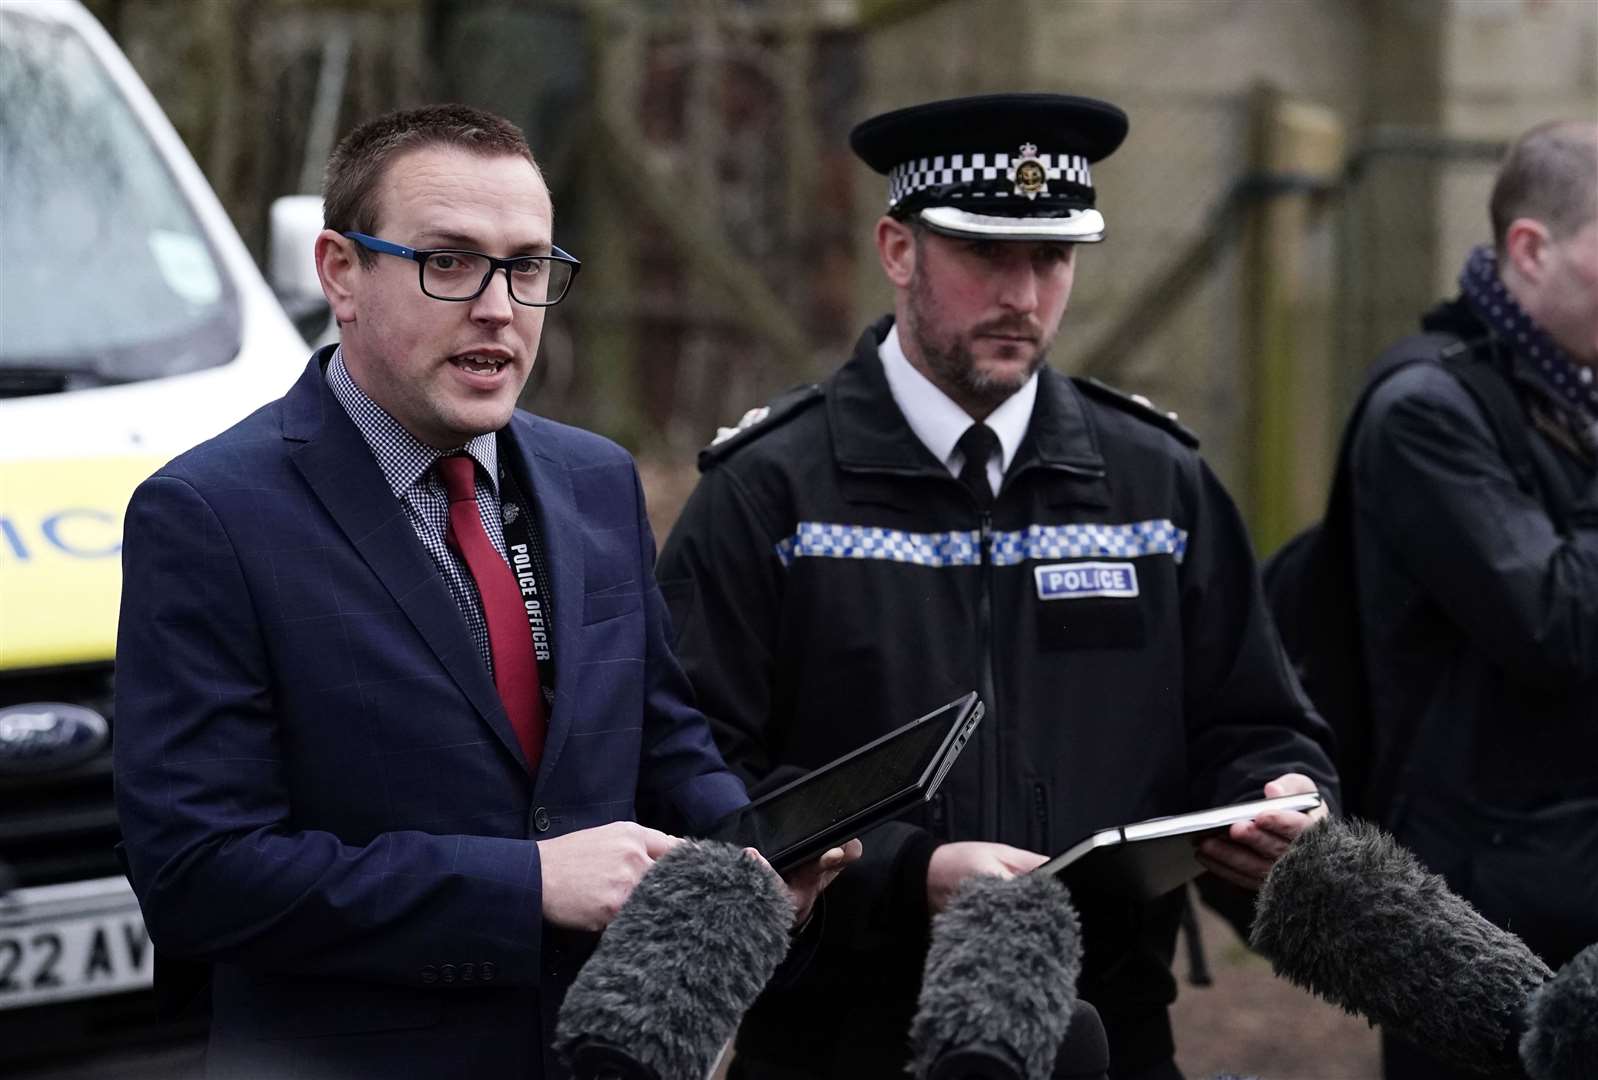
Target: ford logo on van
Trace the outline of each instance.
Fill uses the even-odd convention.
[[[92,758],[106,746],[109,740],[109,723],[94,710],[79,705],[56,702],[34,702],[0,708],[0,775],[36,774],[62,769]]]

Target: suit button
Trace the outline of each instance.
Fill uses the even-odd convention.
[[[488,982],[494,979],[496,972],[496,968],[494,963],[490,961],[486,961],[481,963],[479,970],[479,974],[481,981]]]
[[[533,811],[532,822],[535,830],[539,833],[546,832],[550,829],[550,817],[546,808],[540,806]]]
[[[434,966],[428,965],[421,969],[420,976],[423,983],[428,984],[435,983],[438,979],[438,973]]]

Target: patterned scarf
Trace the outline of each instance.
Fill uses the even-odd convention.
[[[1498,276],[1496,253],[1492,247],[1483,245],[1473,250],[1460,274],[1459,281],[1463,294],[1475,312],[1495,334],[1510,344],[1515,351],[1530,361],[1541,380],[1556,400],[1566,402],[1582,420],[1589,441],[1598,429],[1598,377],[1593,370],[1572,360],[1558,344],[1526,314]]]

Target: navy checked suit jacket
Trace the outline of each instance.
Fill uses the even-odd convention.
[[[512,461],[539,512],[551,567],[557,695],[537,779],[528,776],[514,734],[460,612],[360,433],[325,385],[322,352],[286,396],[166,466],[137,489],[125,520],[123,601],[116,659],[116,793],[133,883],[158,952],[212,964],[211,1076],[540,1078],[563,1075],[546,1048],[560,999],[593,940],[542,924],[538,840],[623,819],[691,833],[747,801],[742,784],[726,770],[667,643],[667,616],[653,577],[654,548],[634,463],[604,438],[520,412],[511,421]]]

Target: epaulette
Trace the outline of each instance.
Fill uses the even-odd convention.
[[[1129,394],[1091,377],[1084,378],[1076,377],[1072,381],[1089,396],[1129,413],[1166,431],[1188,446],[1197,449],[1201,443],[1199,437],[1179,421],[1176,412],[1159,410],[1147,397],[1136,394]]]
[[[698,453],[698,467],[702,473],[739,448],[776,429],[824,394],[820,383],[812,383],[797,386],[780,394],[766,405],[751,409],[744,413],[735,427],[719,427],[714,440]]]

